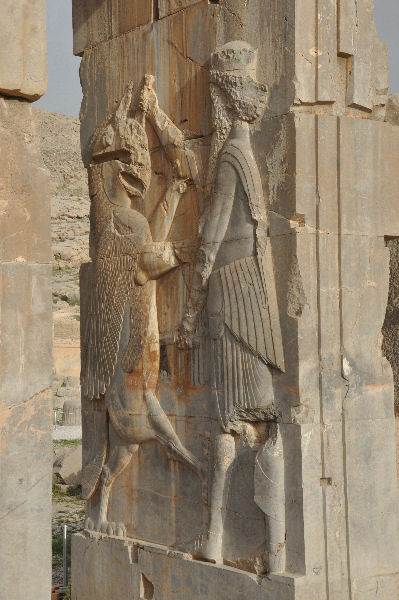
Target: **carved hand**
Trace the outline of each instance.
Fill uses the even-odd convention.
[[[198,318],[198,312],[189,302],[185,310],[183,318],[178,330],[177,341],[178,348],[183,349],[197,347],[199,344],[199,337],[195,333],[197,328]]]
[[[189,322],[187,318],[185,317],[179,327],[177,337],[177,344],[178,348],[182,350],[186,349],[191,348],[195,345],[194,342],[193,335],[194,333],[192,327]]]
[[[191,338],[189,332],[185,329],[183,325],[180,325],[177,336],[177,346],[180,350],[184,350],[188,348],[191,348]]]
[[[198,249],[198,244],[194,241],[178,241],[173,243],[173,245],[176,257],[181,264],[187,263],[191,263],[195,261]]]

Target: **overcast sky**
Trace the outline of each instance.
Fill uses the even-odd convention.
[[[81,91],[78,72],[81,59],[72,55],[72,21],[71,10],[72,0],[47,0],[48,71],[48,92],[35,104],[41,108],[78,117],[81,99]],[[388,44],[391,75],[391,92],[399,92],[399,0],[374,0],[375,4],[376,25],[381,38]]]

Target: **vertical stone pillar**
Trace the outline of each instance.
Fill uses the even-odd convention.
[[[225,456],[226,507],[222,507],[223,539],[214,564],[198,560],[207,516],[198,482],[179,465],[170,462],[155,443],[143,444],[111,489],[106,526],[75,537],[73,544],[73,599],[144,598],[195,600],[242,598],[288,600],[389,600],[398,594],[399,544],[392,373],[381,349],[389,279],[389,254],[385,241],[399,235],[399,223],[395,192],[398,188],[399,129],[384,122],[388,85],[387,52],[375,31],[372,0],[251,0],[127,2],[74,0],[75,53],[83,55],[82,154],[89,164],[93,133],[119,105],[129,80],[138,91],[146,74],[153,75],[160,107],[191,142],[202,186],[190,186],[179,206],[169,240],[196,243],[206,185],[212,132],[209,81],[212,52],[229,42],[244,41],[257,49],[257,80],[269,87],[269,107],[250,127],[250,138],[267,205],[285,363],[285,368],[273,370],[273,389],[278,411],[278,445],[271,447],[278,483],[270,495],[258,445],[263,439],[262,418],[252,418],[253,428],[236,435],[237,455]],[[212,387],[203,372],[210,358],[201,347],[183,355],[174,344],[190,278],[184,268],[158,282],[157,297],[161,350],[160,402],[184,444],[205,462],[210,454],[208,440],[217,420]],[[266,541],[260,538],[266,515],[283,523],[285,518],[286,535],[275,552],[285,551],[285,560],[268,562],[279,566],[267,576],[256,554]],[[165,187],[165,158],[152,128],[147,128],[152,155],[151,209],[155,207],[157,193]],[[92,452],[94,435],[105,457],[104,427],[87,425],[86,450]],[[105,407],[97,397],[86,408],[105,422]],[[91,529],[98,502],[97,491],[87,504]],[[83,275],[84,285],[91,286],[87,268]],[[284,478],[279,469],[281,455],[284,460]],[[252,507],[253,494],[260,511]],[[280,504],[273,513],[273,498]],[[96,467],[97,453],[89,463]]]
[[[51,579],[51,422],[52,335],[50,217],[47,174],[40,154],[38,124],[29,101],[40,97],[46,89],[45,1],[14,0],[5,2],[0,30],[0,206],[0,473],[1,482],[0,501],[0,596],[16,600],[27,597],[45,599],[50,597]]]

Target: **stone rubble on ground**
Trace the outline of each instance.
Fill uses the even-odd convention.
[[[54,453],[53,473],[56,477],[57,482],[65,485],[76,486],[81,484],[82,470],[82,447],[81,443],[73,446],[55,446]]]
[[[75,440],[82,439],[82,426],[58,426],[53,430],[53,440]]]

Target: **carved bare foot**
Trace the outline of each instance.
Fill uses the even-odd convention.
[[[103,522],[99,523],[98,530],[109,535],[112,535],[120,537],[126,537],[126,529],[125,524],[118,522],[101,521]]]
[[[221,540],[219,539],[219,535],[214,532],[208,531],[206,536],[202,547],[203,557],[207,560],[213,562],[218,563],[222,562],[221,549]]]
[[[192,554],[195,559],[207,561],[213,563],[220,563],[223,561],[220,550],[220,541],[217,535],[209,531],[205,534],[201,534],[196,538],[194,546],[194,550]]]
[[[192,554],[193,558],[197,558],[201,560],[202,556],[203,534],[201,532],[196,538],[194,542],[194,548]]]

